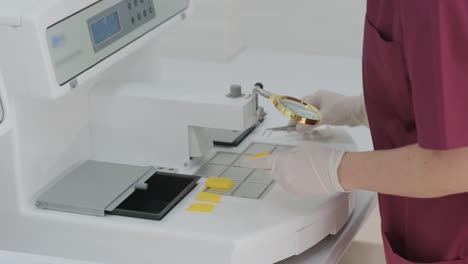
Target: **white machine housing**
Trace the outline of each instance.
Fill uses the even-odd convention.
[[[9,224],[6,229],[8,249],[24,252],[105,263],[185,263],[189,262],[213,264],[224,263],[273,263],[303,252],[328,235],[337,233],[352,213],[354,206],[352,196],[347,194],[304,199],[290,195],[275,185],[263,200],[252,200],[226,196],[213,214],[194,214],[184,210],[194,199],[195,193],[203,190],[203,182],[160,222],[150,221],[117,216],[97,217],[42,210],[35,207],[34,202],[41,192],[56,182],[69,171],[87,160],[118,162],[136,165],[172,165],[184,173],[194,172],[214,151],[204,132],[205,127],[244,130],[257,122],[255,99],[248,96],[232,99],[225,97],[228,85],[199,80],[195,83],[183,83],[183,72],[180,82],[167,83],[160,79],[157,35],[164,26],[181,19],[188,5],[188,0],[143,0],[153,1],[156,11],[159,5],[175,7],[174,14],[146,34],[119,49],[109,57],[96,59],[98,63],[76,75],[57,70],[57,57],[51,55],[51,42],[56,33],[48,34],[48,28],[89,8],[105,8],[127,1],[111,0],[23,0],[5,2],[0,12],[0,62],[11,104],[7,111],[8,116],[14,116],[11,140],[13,167],[12,171],[1,171],[4,184],[0,185],[0,193],[14,193],[9,199],[16,202],[8,214]],[[63,37],[59,35],[57,47],[63,46]],[[117,41],[107,47],[112,49]]]
[[[12,117],[10,117],[9,104],[9,100],[6,91],[1,72],[0,73],[0,136],[8,132],[11,128],[11,121]]]
[[[57,1],[42,2],[39,6],[35,1],[31,1],[31,16],[22,15],[18,25],[16,19],[10,19],[9,26],[18,28],[6,31],[8,41],[3,49],[8,51],[4,59],[6,81],[9,86],[15,87],[15,93],[52,99],[61,97],[72,90],[86,87],[91,81],[102,80],[101,86],[111,86],[116,89],[107,90],[110,97],[106,100],[103,92],[91,97],[92,108],[93,126],[92,137],[97,146],[94,150],[97,159],[108,159],[103,155],[109,155],[112,162],[129,162],[137,160],[142,164],[155,163],[172,167],[181,166],[190,167],[213,148],[211,141],[200,131],[199,126],[243,131],[254,125],[257,121],[255,102],[252,97],[239,100],[230,100],[221,93],[214,97],[211,92],[204,95],[199,105],[194,105],[193,88],[184,91],[186,100],[177,90],[172,89],[166,92],[164,86],[159,84],[159,58],[157,41],[148,42],[162,30],[170,16],[161,14],[177,14],[189,8],[188,0],[173,0],[169,6],[160,0],[140,1],[136,3],[154,3],[158,16],[134,29],[130,23],[131,19],[137,19],[137,13],[133,18],[128,15],[121,15],[120,21],[122,25],[117,36],[122,33],[128,33],[123,36],[93,47],[93,39],[90,33],[92,22],[98,10],[115,9],[125,9],[130,1],[106,0],[108,1],[74,1],[64,5]],[[132,106],[132,94],[126,93],[125,104],[115,104],[120,97],[114,95],[120,86],[130,83],[145,83],[148,91],[153,94],[150,104],[152,108],[142,109]],[[132,126],[129,122],[138,120],[127,116],[147,116],[155,112],[165,112],[161,119],[146,119],[145,126]],[[148,149],[148,142],[156,143],[159,149],[172,150],[159,155],[160,151]],[[160,133],[153,133],[154,127],[169,120],[174,120],[173,124],[158,129]],[[115,112],[122,111],[125,106],[132,110],[119,115]],[[206,107],[206,98],[213,101],[213,107]],[[141,140],[142,130],[152,134]],[[105,74],[109,67],[119,63],[121,66],[114,67]],[[18,61],[19,56],[29,58],[25,61]],[[124,125],[126,129],[118,130],[114,128]],[[129,161],[129,154],[135,156]],[[145,96],[144,100],[148,101],[150,97]],[[129,92],[137,89],[130,87]],[[121,119],[128,120],[128,125]],[[116,5],[123,7],[112,8]],[[207,120],[212,123],[207,125]],[[127,142],[126,147],[121,147]],[[140,113],[134,111],[146,111]]]
[[[17,30],[5,30],[3,38],[10,40],[3,43],[2,48],[9,51],[4,54],[4,63],[10,66],[3,69],[8,83],[22,84],[17,86],[15,90],[26,95],[50,98],[59,98],[81,83],[85,83],[89,80],[94,79],[116,62],[138,48],[151,37],[156,35],[162,30],[159,26],[173,17],[159,16],[142,25],[120,39],[102,49],[98,52],[94,52],[87,19],[93,19],[87,14],[108,8],[126,1],[111,0],[97,1],[93,0],[73,1],[64,2],[57,0],[37,1],[31,0],[26,0],[19,3],[5,3],[6,7],[0,11],[4,15],[0,23]],[[162,14],[171,13],[175,16],[189,7],[189,0],[175,0],[169,5],[162,4],[161,0],[153,0],[158,8],[162,8]],[[147,32],[149,33],[143,36],[145,40],[139,42],[134,45],[125,46]],[[28,63],[24,63],[17,58],[26,58]],[[123,51],[109,56],[124,47]],[[70,87],[69,82],[74,82]]]
[[[207,128],[243,131],[253,126],[258,120],[256,109],[256,101],[252,95],[245,96],[241,98],[231,99],[225,96],[226,90],[222,86],[206,82],[207,86],[201,91],[196,91],[192,84],[183,83],[150,85],[143,83],[120,84],[110,83],[99,87],[92,92],[90,98],[90,120],[92,128],[92,145],[96,159],[120,163],[130,163],[139,165],[152,164],[158,164],[167,167],[188,169],[200,164],[214,154],[213,141],[209,136]]]

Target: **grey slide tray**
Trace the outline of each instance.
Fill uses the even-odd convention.
[[[38,208],[74,213],[98,216],[104,216],[108,214],[155,220],[160,220],[186,196],[197,184],[200,177],[162,172],[152,166],[148,167],[93,161],[88,161],[68,174],[51,187],[37,199],[36,204]]]

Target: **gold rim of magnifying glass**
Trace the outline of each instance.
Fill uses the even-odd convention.
[[[290,96],[271,95],[269,99],[274,105],[279,112],[293,120],[299,123],[303,124],[316,126],[319,125],[322,118],[322,116],[321,112],[317,108],[310,104],[306,102]],[[281,103],[281,100],[285,100],[283,99],[287,99],[293,101],[294,101],[303,105],[308,109],[315,113],[317,115],[318,119],[311,119],[301,116],[298,115],[291,111]]]

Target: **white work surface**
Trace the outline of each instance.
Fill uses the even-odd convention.
[[[258,50],[246,50],[229,63],[200,62],[175,59],[163,59],[163,80],[168,83],[175,84],[197,81],[202,79],[209,80],[227,93],[230,84],[242,84],[245,93],[249,93],[256,82],[263,82],[266,90],[279,94],[297,97],[301,97],[322,89],[346,95],[362,95],[361,63],[360,59],[322,56],[315,56],[307,54]],[[337,263],[372,210],[376,205],[376,194],[359,190],[356,194],[356,206],[353,214],[343,229],[336,235],[331,235],[314,247],[299,255],[279,262],[281,264],[328,264]],[[287,125],[287,119],[281,116],[268,101],[261,98],[260,104],[265,107],[268,114],[266,121],[251,135],[258,141],[265,142],[281,142],[287,132],[273,132],[268,138],[262,135],[265,128]],[[363,127],[357,128],[344,128],[351,135],[360,151],[367,151],[373,149],[369,128]],[[299,143],[306,138],[298,135],[288,135],[288,143]],[[245,148],[250,143],[244,142],[237,148],[230,149],[238,151]],[[180,78],[182,74],[185,78]]]
[[[333,264],[338,262],[343,255],[356,234],[372,210],[376,205],[376,195],[373,193],[362,191],[358,191],[356,197],[356,206],[353,214],[348,222],[338,234],[329,236],[318,244],[300,255],[292,257],[278,263],[279,264]]]
[[[356,194],[356,207],[351,218],[342,230],[337,235],[329,236],[317,245],[298,256],[292,257],[278,263],[279,264],[330,264],[337,263],[362,224],[372,209],[375,205],[375,194],[361,191]],[[84,262],[48,257],[33,255],[10,252],[0,251],[0,264],[97,264],[99,263]]]
[[[295,199],[283,194],[276,188],[272,190],[277,196],[270,197],[258,203],[258,208],[248,201],[225,198],[213,215],[191,215],[183,210],[193,201],[194,192],[183,201],[161,222],[154,222],[113,216],[101,218],[53,212],[27,207],[22,210],[24,217],[21,222],[23,238],[32,246],[24,245],[25,250],[43,251],[47,252],[50,248],[59,248],[62,253],[77,258],[88,259],[87,255],[97,259],[103,258],[103,253],[112,254],[112,250],[124,243],[129,245],[162,248],[171,243],[180,246],[196,248],[196,241],[203,236],[222,245],[234,239],[236,247],[247,247],[256,245],[255,238],[268,230],[281,235],[280,221],[287,222],[294,231],[294,225],[301,225],[292,216],[295,211],[314,207],[314,204],[294,204]],[[196,94],[200,83],[206,84],[211,89],[227,94],[230,85],[235,83],[243,85],[244,89],[249,89],[257,82],[264,82],[266,89],[279,94],[285,94],[299,97],[319,89],[332,90],[346,94],[359,94],[361,89],[361,73],[359,60],[274,52],[254,51],[246,51],[228,63],[221,63],[166,59],[162,61],[163,75],[162,85],[192,88],[191,92]],[[328,237],[318,245],[299,256],[283,261],[283,263],[335,263],[343,253],[374,204],[375,195],[365,192],[356,192],[357,203],[352,217],[338,235]],[[285,135],[281,132],[272,134],[268,139],[261,136],[263,128],[286,125],[287,120],[274,110],[266,100],[260,99],[268,112],[268,116],[264,124],[244,143],[229,151],[241,151],[252,141],[269,141],[276,142],[288,137],[288,143],[298,143],[305,139],[299,136]],[[361,150],[370,149],[370,139],[366,128],[347,129]],[[215,226],[201,224],[225,220],[231,222],[240,221],[229,230],[216,230]],[[292,204],[289,211],[275,212],[275,202],[281,202],[283,198]],[[243,227],[245,220],[238,212],[252,211],[250,230]],[[57,238],[39,246],[42,237],[50,235],[48,231],[53,229]],[[90,247],[88,252],[85,248],[84,256],[79,256],[70,244]],[[67,238],[66,232],[73,232],[74,236],[67,246],[57,243]],[[121,252],[115,252],[121,263],[131,261]],[[12,256],[0,254],[0,263],[16,263],[8,260]],[[154,241],[156,237],[167,236],[175,237],[168,242]],[[17,263],[56,263],[43,261],[28,262],[27,258],[20,258]],[[91,244],[99,242],[100,237],[106,237],[110,239],[106,245]],[[262,216],[271,211],[276,214],[276,218],[267,220]],[[255,228],[255,221],[265,226],[259,230]],[[196,226],[196,230],[186,224],[188,219]],[[19,249],[24,247],[20,240],[16,242]],[[185,243],[180,243],[179,237],[187,238]],[[250,239],[239,243],[244,236]],[[195,249],[186,254],[195,254]],[[135,248],[128,251],[140,252]],[[91,248],[100,249],[95,253]],[[195,191],[202,190],[200,185]],[[224,252],[214,252],[220,255]],[[149,259],[142,256],[149,263]],[[222,219],[213,217],[226,217]]]
[[[26,254],[14,252],[0,251],[0,264],[98,264],[96,263],[77,261],[66,259],[34,255],[30,254]]]

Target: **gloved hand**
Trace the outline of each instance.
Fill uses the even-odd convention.
[[[289,192],[304,196],[322,195],[345,191],[339,181],[337,173],[339,165],[345,153],[345,151],[335,149],[319,144],[309,142],[301,145],[291,150],[267,156],[255,158],[245,158],[242,163],[249,168],[265,169],[269,171],[273,179],[284,189]]]
[[[333,92],[321,90],[311,95],[307,96],[302,99],[316,107],[322,112],[322,119],[319,125],[347,126],[351,126],[351,127],[363,125],[368,126],[368,119],[363,96],[346,96]],[[315,127],[313,126],[301,124],[291,120],[289,125],[297,124],[296,131],[303,133],[311,132]]]

